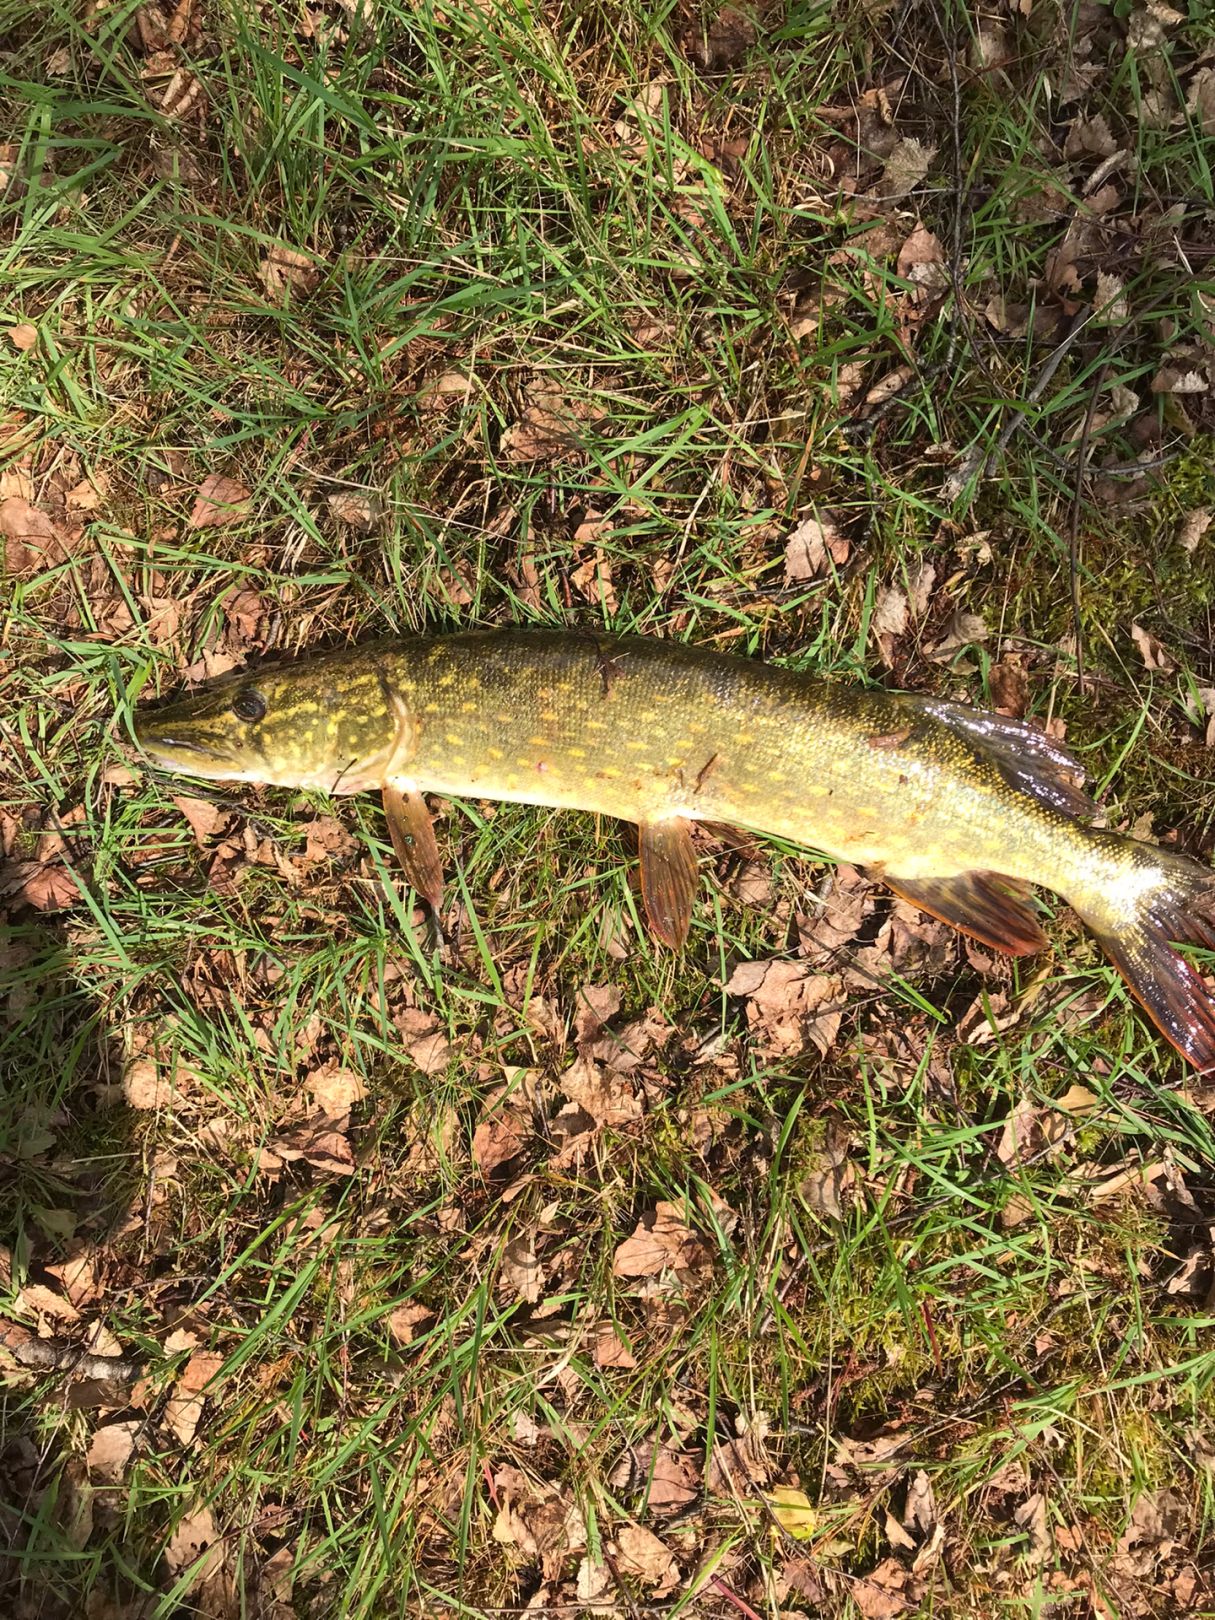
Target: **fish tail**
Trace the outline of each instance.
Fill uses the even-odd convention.
[[[1085,893],[1070,892],[1067,897],[1159,1030],[1199,1070],[1215,1070],[1215,995],[1196,965],[1174,948],[1181,943],[1215,950],[1215,872],[1189,857],[1109,833],[1094,833],[1106,858],[1094,863],[1094,880],[1085,885]]]

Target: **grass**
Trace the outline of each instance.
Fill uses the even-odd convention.
[[[345,800],[337,814],[356,840],[306,863],[308,833],[334,806],[277,792],[224,796],[206,849],[129,748],[130,709],[218,651],[232,656],[503,620],[605,624],[989,703],[1012,653],[1025,661],[1032,713],[1062,719],[1110,814],[1209,848],[1215,795],[1194,701],[1212,682],[1210,537],[1188,554],[1178,524],[1213,501],[1211,395],[1151,391],[1163,364],[1210,364],[1211,145],[1185,101],[1213,31],[1202,10],[1128,51],[1129,16],[1035,10],[978,39],[970,11],[789,5],[734,54],[669,7],[217,4],[173,42],[156,7],[13,6],[0,7],[2,325],[36,328],[30,348],[0,337],[0,495],[33,500],[65,536],[63,552],[5,578],[5,852],[77,874],[68,906],[38,910],[9,882],[0,1132],[7,1319],[82,1345],[97,1331],[146,1370],[135,1390],[9,1366],[0,1468],[6,1612],[31,1617],[588,1613],[595,1579],[621,1614],[1152,1613],[1202,1605],[1211,1516],[1210,1089],[1181,1073],[1077,927],[1060,914],[1048,976],[980,968],[962,948],[881,963],[828,1052],[773,1053],[722,986],[737,961],[790,957],[822,871],[792,849],[770,849],[772,898],[746,907],[731,898],[740,858],[716,847],[689,948],[674,958],[638,933],[629,844],[593,819],[461,803],[443,814],[459,952],[437,953],[398,882],[377,807]],[[557,1128],[584,985],[618,987],[617,1029],[655,1009],[667,1026],[623,1083],[629,1106],[568,1156]],[[696,1237],[695,1262],[645,1283],[614,1274],[616,1250],[661,1200]],[[829,508],[853,545],[846,565],[787,585],[783,541],[799,518]],[[324,1168],[309,1087],[326,1064],[356,1078],[346,1173]],[[928,562],[934,588],[884,664],[872,622],[883,589],[912,586]],[[1069,132],[1101,115],[1119,152],[1112,202],[1084,195],[1102,156],[1064,154]],[[908,198],[866,201],[897,138],[937,148]],[[188,528],[196,488],[215,472],[252,492],[241,522]],[[941,275],[917,304],[896,255],[919,218],[943,244]],[[199,1351],[219,1358],[194,1433],[167,1406]],[[627,1526],[648,1526],[678,1561],[672,1590],[629,1563]],[[800,1481],[818,1516],[808,1541],[781,1532],[766,1490]],[[982,1043],[958,1039],[957,1019],[984,990],[996,1020],[1028,988],[1021,1017]],[[1093,319],[1048,373],[1069,320],[1110,293],[1097,271],[1122,278],[1126,320]],[[944,1533],[899,1530],[922,1472]],[[484,1174],[477,1128],[506,1122],[518,1151]],[[114,1424],[130,1424],[131,1452],[108,1478],[95,1447]],[[960,611],[983,616],[987,635],[934,657]],[[1038,1132],[1023,1160],[998,1150],[1019,1105]],[[160,1106],[128,1107],[132,1072],[156,1062]],[[569,441],[528,460],[510,449],[519,425]],[[1170,654],[1148,672],[1128,633],[1139,622]],[[62,1262],[93,1265],[72,1321]],[[865,393],[906,365],[894,404],[865,409]],[[544,1276],[529,1301],[518,1257],[533,1252]],[[632,1366],[595,1352],[612,1324]],[[855,960],[889,919],[870,906]],[[1174,116],[1153,122],[1150,99],[1176,88]]]

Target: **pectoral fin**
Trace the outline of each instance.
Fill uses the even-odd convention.
[[[647,920],[652,932],[660,942],[677,949],[683,945],[691,924],[692,908],[698,882],[698,869],[690,822],[682,817],[639,826],[642,899]]]
[[[998,951],[1011,955],[1029,955],[1045,947],[1048,941],[1029,902],[1029,887],[1020,881],[987,871],[972,871],[941,879],[905,879],[883,872],[873,874],[904,899]]]
[[[442,869],[431,818],[422,794],[389,780],[383,786],[383,804],[393,847],[409,881],[435,913],[441,905],[443,882]]]

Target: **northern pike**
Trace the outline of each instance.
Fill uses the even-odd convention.
[[[1096,937],[1161,1032],[1194,1066],[1215,1067],[1215,1000],[1197,968],[1174,945],[1215,946],[1215,872],[1189,857],[1086,824],[1097,808],[1083,789],[1084,772],[1068,750],[1029,724],[931,697],[829,682],[784,668],[659,639],[513,628],[376,644],[231,674],[166,707],[139,712],[135,733],[154,764],[207,780],[242,781],[341,794],[381,789],[392,843],[413,887],[436,912],[442,898],[442,868],[425,793],[604,813],[638,824],[643,911],[657,940],[678,949],[689,932],[698,877],[692,822],[723,823],[774,836],[860,866],[918,907],[1010,956],[1038,952],[1047,942],[1029,888],[1036,884],[1063,896]]]

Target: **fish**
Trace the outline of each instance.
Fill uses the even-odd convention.
[[[1067,749],[1031,724],[937,698],[863,686],[656,637],[611,637],[592,631],[510,627],[375,643],[232,673],[170,704],[137,712],[135,738],[153,766],[205,780],[267,784],[339,795],[380,790],[392,844],[410,883],[437,915],[443,898],[443,867],[425,795],[524,803],[617,817],[638,827],[642,908],[655,939],[677,950],[688,937],[699,880],[693,825],[699,821],[770,835],[860,867],[908,901],[999,952],[1022,957],[1048,945],[1033,887],[1059,894],[1087,926],[1160,1032],[1195,1068],[1215,1068],[1215,999],[1201,971],[1177,946],[1215,949],[1215,872],[1196,859],[1092,825],[1098,809],[1084,789],[1085,772]]]

